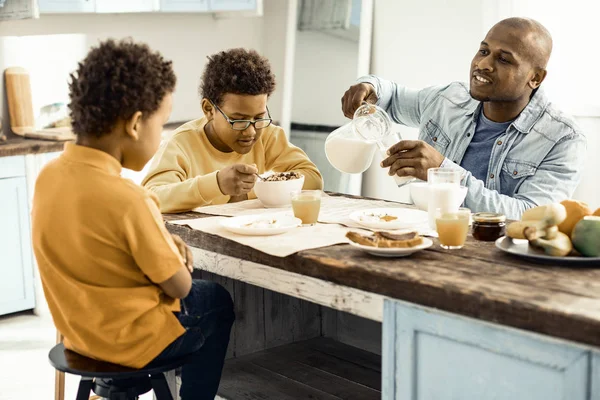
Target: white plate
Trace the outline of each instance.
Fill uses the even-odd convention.
[[[291,216],[280,214],[262,214],[260,215],[255,215],[234,217],[225,219],[220,222],[221,226],[229,231],[237,234],[255,236],[266,236],[282,234],[296,228],[301,225],[302,221],[298,218]]]
[[[428,223],[428,213],[420,210],[405,208],[376,208],[356,211],[350,214],[349,218],[353,221],[369,229],[382,230],[387,230],[408,229]],[[386,215],[396,217],[396,219],[389,221],[380,220],[380,216]]]
[[[537,262],[560,264],[567,266],[581,266],[600,267],[600,257],[584,257],[574,256],[558,257],[546,255],[543,251],[534,247],[530,246],[527,240],[513,239],[505,236],[496,240],[495,244],[497,248],[507,253],[511,254]]]
[[[417,246],[408,248],[381,248],[369,246],[361,245],[357,243],[350,241],[350,245],[366,252],[373,255],[383,257],[403,257],[408,256],[414,253],[419,251],[430,247],[434,243],[431,239],[423,237],[423,243]]]

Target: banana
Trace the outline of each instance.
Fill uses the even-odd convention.
[[[544,221],[516,221],[508,224],[506,231],[506,235],[511,238],[516,239],[527,239],[524,233],[525,229],[532,228],[535,232],[535,238],[553,239],[557,236],[558,228],[556,225],[546,227]]]
[[[556,237],[552,239],[548,239],[536,238],[535,230],[531,228],[526,228],[525,235],[529,239],[529,243],[544,250],[547,255],[560,257],[569,255],[573,248],[572,243],[569,236],[561,232],[557,232]]]
[[[523,214],[521,220],[524,221],[543,221],[546,226],[558,225],[562,222],[567,218],[567,213],[566,209],[562,204],[558,203],[554,203],[546,205],[539,206],[526,210]]]

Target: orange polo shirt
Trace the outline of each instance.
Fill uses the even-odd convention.
[[[164,225],[155,196],[129,180],[120,177],[121,165],[116,159],[104,152],[68,142],[62,155],[45,166],[36,181],[32,215],[32,240],[45,294],[56,327],[63,334],[66,347],[86,356],[136,368],[144,367],[185,331],[172,312],[179,311],[179,302],[167,296],[157,284],[171,278],[184,262]]]

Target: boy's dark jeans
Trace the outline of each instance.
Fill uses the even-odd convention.
[[[172,343],[148,365],[156,361],[164,361],[192,354],[190,361],[183,366],[182,370],[180,396],[182,400],[214,400],[218,389],[232,325],[234,321],[234,311],[232,299],[228,291],[217,283],[201,280],[193,280],[191,291],[186,298],[182,300],[181,312],[177,315],[186,332]]]

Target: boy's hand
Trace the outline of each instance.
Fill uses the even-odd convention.
[[[234,197],[246,194],[251,191],[254,186],[258,170],[254,165],[236,164],[220,170],[217,174],[217,180],[219,188],[224,195],[228,195]]]
[[[178,235],[172,234],[172,237],[181,255],[184,260],[184,262],[190,273],[194,272],[193,271],[193,256],[191,251],[186,244]]]
[[[242,194],[244,195],[236,196],[231,196],[229,201],[227,202],[230,203],[234,203],[248,200],[248,195],[246,194]]]

